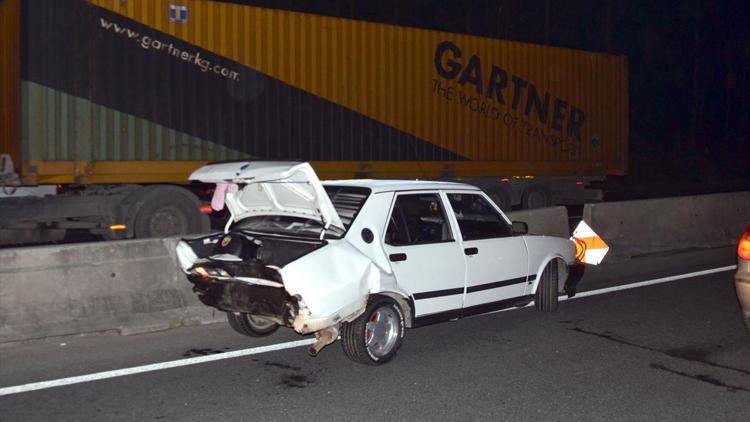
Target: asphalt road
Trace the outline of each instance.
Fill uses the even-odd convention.
[[[568,420],[750,421],[750,336],[743,331],[732,283],[732,270],[566,301],[555,314],[540,314],[530,307],[408,330],[401,351],[391,363],[380,367],[368,367],[348,361],[337,343],[328,347],[316,358],[307,357],[304,346],[121,377],[0,396],[0,421],[165,420],[326,420]],[[234,333],[225,323],[131,336],[104,335],[50,340],[0,347],[0,388],[200,356],[227,356],[228,352],[301,339],[288,330],[264,339],[250,339]],[[728,250],[648,257],[597,268],[585,273],[581,290],[624,284],[732,264],[732,252]]]

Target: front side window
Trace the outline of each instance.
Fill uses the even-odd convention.
[[[407,194],[397,196],[390,218],[385,238],[385,242],[390,245],[397,246],[415,245],[451,241],[453,237],[438,194]]]
[[[447,195],[457,220],[464,241],[472,240],[512,236],[512,229],[492,205],[482,196],[478,194],[452,193]]]

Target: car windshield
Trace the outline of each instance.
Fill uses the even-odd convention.
[[[285,216],[267,215],[261,215],[244,218],[235,224],[234,229],[251,231],[261,233],[287,235],[294,236],[319,238],[324,228],[322,222],[306,218]],[[342,237],[344,232],[332,225],[326,232],[324,237],[329,239]]]

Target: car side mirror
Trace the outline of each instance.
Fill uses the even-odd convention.
[[[514,235],[524,235],[528,233],[528,227],[527,223],[518,221],[513,221],[512,224],[512,231]]]

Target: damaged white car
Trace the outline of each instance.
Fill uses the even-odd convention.
[[[541,311],[554,311],[576,253],[574,243],[567,239],[545,236],[529,236],[524,223],[512,223],[481,190],[469,185],[444,182],[376,180],[356,180],[320,182],[308,163],[255,161],[213,164],[197,169],[189,179],[218,184],[212,205],[216,210],[226,205],[231,215],[224,232],[180,241],[176,249],[180,264],[203,304],[225,311],[232,328],[249,336],[269,335],[282,325],[302,334],[314,333],[318,340],[308,351],[313,356],[340,336],[345,354],[354,361],[375,365],[387,362],[398,352],[406,328],[533,303]]]

